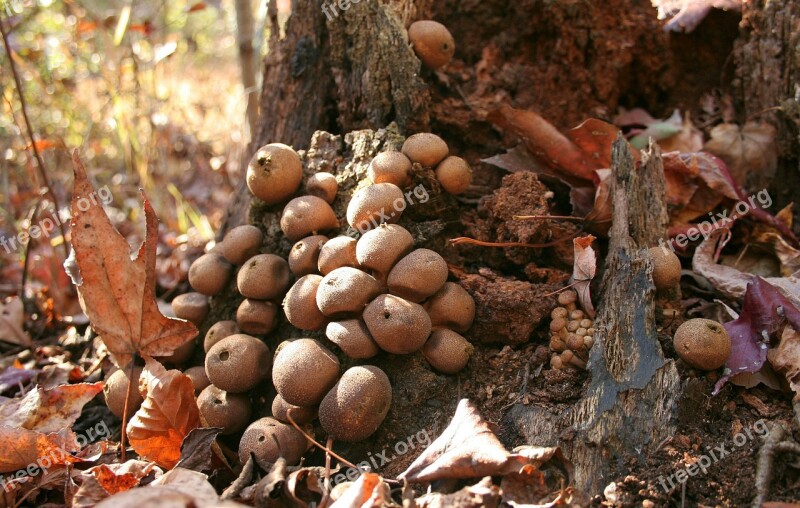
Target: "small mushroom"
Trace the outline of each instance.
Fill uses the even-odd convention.
[[[261,340],[246,334],[236,334],[223,339],[212,347],[207,354],[205,360],[206,373],[212,384],[221,389],[233,393],[242,393],[251,389],[263,380],[269,377],[272,365],[269,349]]]
[[[282,296],[288,288],[290,281],[290,274],[288,262],[281,257],[273,254],[260,254],[249,259],[240,269],[237,276],[237,286],[240,293],[243,297],[264,300],[270,300]]]
[[[339,223],[333,210],[327,202],[317,196],[303,196],[293,199],[286,205],[281,216],[280,225],[283,232],[290,241],[295,242],[307,236],[325,231],[339,229]]]
[[[306,193],[309,195],[318,197],[330,204],[334,203],[338,190],[338,184],[336,178],[332,173],[321,172],[310,176],[306,183]]]
[[[287,319],[293,326],[302,330],[318,330],[325,326],[326,321],[326,317],[319,309],[317,305],[316,298],[323,277],[316,274],[310,274],[304,276],[297,280],[287,293],[283,301],[283,308]]]
[[[356,247],[356,259],[362,267],[372,270],[381,278],[385,278],[396,262],[412,250],[414,241],[412,236],[404,227],[394,224],[381,224],[380,226],[365,233],[358,241]]]
[[[360,313],[368,303],[380,293],[382,288],[379,282],[372,276],[360,270],[350,267],[342,267],[332,271],[323,278],[316,293],[316,302],[319,309],[324,315],[329,317],[351,313]]]
[[[380,348],[388,352],[396,354],[410,354],[422,348],[431,333],[431,323],[430,318],[422,306],[393,295],[384,294],[377,297],[368,305],[363,314],[363,319],[371,335]]]
[[[243,300],[237,310],[236,317],[236,321],[239,328],[244,332],[248,334],[259,335],[263,335],[272,331],[277,324],[277,307],[274,303],[246,298],[248,299]]]
[[[406,205],[405,198],[401,189],[393,183],[378,183],[362,188],[355,192],[348,206],[346,214],[348,224],[363,234],[383,223],[395,223],[399,220]]]
[[[255,457],[256,462],[264,471],[269,471],[278,459],[282,456],[286,461],[287,465],[293,466],[298,463],[310,444],[305,435],[290,425],[284,424],[273,418],[265,417],[252,422],[244,432],[239,444],[239,458],[241,463],[245,464],[251,455]]]
[[[374,157],[369,166],[367,174],[368,178],[375,183],[391,183],[401,188],[408,186],[411,182],[412,163],[402,152],[394,151],[387,151],[380,153]]]
[[[227,285],[230,279],[232,272],[232,266],[221,254],[215,253],[207,253],[195,260],[190,267],[188,274],[189,283],[195,291],[204,295],[211,296],[221,292]]]
[[[424,305],[426,310],[430,316],[433,327],[445,327],[461,333],[466,332],[472,325],[475,315],[475,302],[471,295],[457,283],[446,282],[439,291],[432,296]]]
[[[304,407],[293,405],[286,402],[280,394],[277,394],[272,403],[271,407],[272,417],[284,423],[290,423],[287,413],[294,422],[300,425],[312,422],[317,416],[317,406]]]
[[[653,271],[652,276],[654,284],[656,288],[662,290],[678,286],[681,276],[681,264],[679,259],[675,253],[663,246],[652,247],[648,251],[653,263]]]
[[[370,335],[366,325],[359,319],[349,319],[351,320],[338,321],[329,323],[326,328],[326,337],[335,344],[349,357],[355,359],[367,359],[373,357],[379,353],[379,348]]]
[[[455,156],[449,156],[436,166],[435,176],[446,192],[455,195],[461,194],[467,190],[472,182],[472,171],[470,165],[462,158]]]
[[[288,404],[305,407],[317,405],[336,382],[340,372],[340,363],[335,355],[318,341],[313,339],[303,338],[291,342],[285,345],[276,357],[272,372],[272,381],[277,391]]]
[[[338,268],[345,267],[358,267],[359,265],[356,255],[356,239],[348,236],[338,236],[327,241],[321,248],[318,260],[318,270],[324,276]]]
[[[682,323],[675,332],[673,339],[675,349],[679,356],[690,366],[703,370],[714,370],[723,366],[730,356],[732,348],[730,338],[724,327],[718,322],[710,319],[694,318]]]
[[[434,369],[445,374],[455,374],[465,367],[474,351],[474,347],[461,335],[451,330],[444,328],[440,328],[434,330],[422,349],[422,353]]]
[[[387,415],[392,402],[392,389],[388,378],[382,370],[374,366],[358,366],[349,368],[321,402],[319,409],[319,420],[322,427],[331,438],[339,441],[352,442],[364,440],[375,432]]]
[[[279,143],[273,143],[260,147],[253,156],[248,166],[246,174],[246,182],[249,189],[252,194],[266,203],[271,205],[283,202],[290,198],[298,189],[301,183],[303,174],[302,162],[292,147]]]
[[[251,413],[251,401],[246,395],[226,392],[212,384],[206,387],[197,398],[197,403],[200,413],[209,427],[222,428],[222,435],[230,435],[241,431],[249,424]]]
[[[444,140],[435,134],[429,133],[418,133],[408,137],[402,147],[402,153],[406,155],[412,162],[417,163],[424,167],[433,168],[448,156],[449,149]]]
[[[263,238],[263,234],[260,229],[252,225],[242,225],[233,228],[226,234],[222,243],[221,254],[231,263],[238,266],[243,264],[252,257],[258,254],[260,249]]]
[[[408,36],[414,51],[424,65],[433,70],[439,69],[448,63],[453,57],[455,50],[455,43],[452,35],[446,27],[440,23],[430,20],[421,20],[411,24],[408,30]]]
[[[446,282],[448,275],[448,266],[440,254],[428,249],[416,249],[397,262],[390,272],[387,280],[389,291],[393,294],[414,302],[420,302],[439,291]]]
[[[203,345],[205,350],[206,354],[212,346],[224,338],[241,332],[235,321],[229,320],[224,320],[216,323],[209,328],[205,336]]]
[[[315,273],[318,269],[318,261],[323,245],[328,241],[328,237],[321,235],[314,235],[302,239],[295,243],[288,256],[288,262],[290,271],[297,277]]]
[[[175,297],[171,302],[172,310],[176,317],[189,321],[198,326],[200,326],[208,314],[209,310],[209,306],[208,297],[197,292],[190,292]]]

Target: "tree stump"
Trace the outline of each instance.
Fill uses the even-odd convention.
[[[665,359],[656,333],[655,308],[655,288],[652,282],[652,265],[646,249],[657,245],[666,232],[667,214],[664,198],[664,172],[659,150],[654,143],[642,155],[642,163],[636,164],[624,139],[620,136],[613,144],[611,193],[613,204],[613,220],[596,324],[597,334],[587,365],[592,380],[579,404],[557,413],[548,408],[519,405],[512,410],[511,417],[528,442],[546,446],[560,446],[576,468],[576,486],[588,492],[598,493],[614,478],[623,477],[628,470],[630,457],[641,459],[656,449],[663,440],[674,434],[674,414],[680,394],[679,378],[674,362]]]

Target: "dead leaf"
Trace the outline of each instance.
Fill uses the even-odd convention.
[[[71,428],[83,410],[83,406],[94,398],[103,388],[103,382],[63,385],[50,389],[44,389],[40,386],[26,393],[24,397],[17,399],[13,399],[0,403],[0,415],[3,425],[10,427],[16,427],[36,431],[44,434],[57,432]]]
[[[669,152],[674,151],[686,153],[698,152],[702,150],[704,140],[702,131],[696,128],[691,120],[690,112],[687,111],[680,126],[680,130],[674,135],[662,140],[657,141],[663,152]]]
[[[98,508],[243,508],[247,506],[230,501],[222,501],[204,474],[181,468],[177,468],[168,472],[145,487],[134,488],[112,496],[95,505]]]
[[[659,14],[659,19],[671,18],[664,26],[664,31],[681,32],[691,32],[697,27],[713,8],[725,10],[732,10],[741,11],[743,0],[652,0],[653,5],[658,8]]]
[[[155,213],[147,199],[143,197],[146,222],[146,236],[135,260],[131,260],[129,244],[113,226],[100,203],[76,150],[73,154],[75,180],[72,204],[72,245],[79,272],[70,274],[78,288],[82,308],[90,320],[92,326],[102,338],[119,367],[127,365],[135,354],[151,356],[169,356],[179,347],[197,336],[198,331],[191,322],[166,317],[159,311],[155,296],[155,261],[158,223]]]
[[[216,428],[196,428],[191,430],[184,440],[181,446],[181,454],[180,459],[176,467],[180,467],[200,472],[212,470],[212,447],[215,443],[216,437],[224,429]]]
[[[23,329],[24,323],[24,310],[22,300],[18,297],[10,297],[4,302],[0,304],[0,340],[10,343],[28,347],[32,346],[32,341],[30,335]]]
[[[426,494],[414,500],[417,508],[444,508],[448,507],[469,508],[498,507],[500,502],[500,489],[493,484],[491,477],[485,477],[477,484],[465,487],[460,490],[450,494],[444,494],[436,492]]]
[[[765,179],[770,179],[774,176],[777,166],[778,155],[775,141],[776,129],[769,123],[749,121],[742,127],[736,124],[726,123],[715,126],[710,133],[711,140],[707,141],[704,150],[716,155],[725,161],[735,181],[746,184],[748,175],[755,173]]]
[[[0,473],[5,473],[33,466],[42,468],[78,462],[82,460],[70,455],[67,450],[76,449],[76,444],[74,438],[65,432],[58,434],[44,434],[31,430],[15,427],[10,427],[3,425],[0,429],[0,469]]]
[[[138,486],[142,479],[153,473],[156,478],[162,476],[164,472],[153,463],[139,460],[130,460],[121,464],[102,464],[78,473],[82,479],[80,486],[72,498],[72,508],[91,508],[101,501],[115,494],[129,490]]]
[[[331,505],[331,508],[349,508],[353,507],[372,508],[376,508],[392,506],[398,506],[392,501],[390,493],[391,489],[381,476],[375,473],[365,472]]]
[[[128,424],[126,429],[130,444],[141,457],[155,462],[162,467],[174,468],[181,456],[181,447],[186,436],[200,425],[199,411],[194,393],[194,387],[190,378],[177,370],[167,370],[159,363],[151,358],[147,358],[145,367],[140,378],[140,390],[145,400]]]
[[[588,314],[590,318],[594,317],[596,313],[591,300],[590,289],[590,285],[596,274],[597,261],[596,254],[591,245],[596,238],[591,235],[588,235],[573,239],[574,249],[574,262],[572,280],[581,308]]]
[[[768,352],[767,357],[774,369],[780,373],[784,374],[791,388],[795,394],[795,400],[800,400],[800,333],[791,327],[787,326],[782,333],[778,347]]]

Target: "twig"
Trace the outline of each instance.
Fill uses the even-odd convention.
[[[331,456],[326,449],[325,458],[324,487],[323,495],[320,502],[320,508],[325,508],[329,505],[330,501],[331,486],[330,481],[330,468]],[[333,439],[329,436],[326,443],[327,448],[332,448],[333,444]]]
[[[519,216],[512,216],[512,220],[542,220],[547,219],[564,220],[568,220],[572,221],[581,222],[587,220],[584,218],[571,216],[549,215],[521,215]]]
[[[296,423],[291,416],[291,408],[286,414],[288,419],[290,423],[310,441],[319,448],[327,453],[329,453],[338,460],[351,468],[358,469],[357,466],[348,461],[337,454],[331,450],[327,447],[321,444],[315,440]]]
[[[758,453],[757,465],[755,479],[756,495],[751,505],[754,508],[760,508],[767,499],[770,484],[772,476],[772,467],[775,453],[779,451],[778,446],[787,434],[786,428],[779,422],[769,426],[769,431],[764,440],[764,442]]]
[[[21,275],[20,290],[19,294],[24,302],[25,294],[25,288],[27,280],[31,247],[33,242],[29,239],[26,245],[25,250],[22,274]],[[37,216],[37,212],[41,202],[39,200],[29,214],[28,225],[33,224],[33,222]]]
[[[20,101],[21,110],[31,142],[31,147],[37,162],[38,171],[46,190],[52,201],[57,212],[61,209],[58,199],[53,191],[46,173],[43,160],[37,146],[32,127],[27,111],[26,103],[21,82],[12,54],[5,25],[5,16],[0,8],[0,31],[9,61],[11,72],[13,76],[16,88]],[[66,231],[62,222],[58,221],[59,228],[63,238],[62,247],[63,245],[65,260],[69,255],[69,250],[66,239]]]

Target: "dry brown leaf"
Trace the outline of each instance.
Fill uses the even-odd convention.
[[[467,486],[451,494],[444,494],[436,492],[429,493],[414,500],[418,508],[446,508],[450,507],[467,508],[474,508],[495,507],[499,506],[500,500],[500,489],[493,484],[491,477],[485,477],[475,485]]]
[[[4,302],[0,303],[0,341],[2,341],[27,347],[32,345],[31,336],[23,329],[24,321],[24,311],[23,304],[20,298],[16,297],[10,297]]]
[[[154,463],[137,460],[130,460],[121,464],[102,464],[79,473],[82,480],[78,489],[72,499],[72,508],[89,508],[112,495],[129,490],[138,486],[141,480],[149,474],[155,473],[156,478],[164,474]]]
[[[742,127],[736,124],[726,123],[715,126],[710,133],[711,140],[707,141],[704,150],[720,157],[727,165],[734,179],[738,182],[745,184],[749,173],[756,173],[767,179],[772,178],[777,167],[778,156],[775,141],[776,129],[768,123],[749,121]]]
[[[572,278],[574,291],[576,291],[581,308],[593,319],[596,313],[591,300],[590,285],[596,274],[597,262],[596,254],[591,245],[595,239],[591,234],[573,239],[574,249],[574,262]]]
[[[784,330],[781,336],[780,342],[777,348],[768,351],[767,357],[774,369],[785,376],[795,394],[794,400],[800,401],[800,333],[788,326]]]
[[[370,508],[376,508],[394,506],[398,506],[391,499],[390,488],[380,475],[373,473],[366,472],[359,477],[331,506],[331,508],[349,508],[353,507]]]
[[[41,468],[78,462],[82,460],[70,455],[67,450],[73,450],[77,446],[71,432],[63,432],[59,434],[44,434],[31,430],[15,427],[0,426],[0,473],[5,473],[41,464]]]
[[[707,279],[716,290],[728,298],[734,300],[741,300],[745,295],[748,283],[753,280],[754,275],[749,273],[740,271],[732,267],[718,264],[715,255],[716,251],[722,248],[727,241],[724,237],[730,235],[724,230],[716,230],[695,249],[692,261],[692,270]],[[776,277],[764,278],[767,282],[777,288],[796,306],[800,307],[800,279],[793,276],[788,277]]]
[[[230,501],[221,501],[214,488],[207,480],[206,475],[181,468],[177,468],[168,472],[145,487],[134,488],[112,496],[95,505],[98,508],[248,508],[244,505]]]
[[[147,358],[145,367],[140,378],[140,390],[145,400],[128,424],[127,433],[131,445],[140,456],[167,468],[173,468],[179,462],[183,440],[189,433],[200,425],[199,411],[194,393],[194,387],[190,378],[177,370],[168,371],[159,363],[151,358]]]
[[[11,399],[0,403],[0,415],[3,425],[10,427],[18,427],[43,433],[55,433],[71,427],[80,415],[84,405],[103,390],[103,382],[63,385],[50,389],[44,389],[40,386],[26,393],[24,397],[17,399]]]
[[[155,262],[158,221],[149,201],[144,197],[144,209],[146,220],[146,236],[135,260],[131,260],[129,244],[113,226],[100,203],[76,150],[73,155],[75,178],[71,223],[73,252],[80,274],[70,273],[81,297],[81,306],[118,365],[126,366],[135,354],[151,356],[167,356],[197,335],[197,328],[190,322],[166,317],[159,311],[155,296]]]
[[[668,152],[675,151],[687,153],[697,152],[703,149],[703,133],[695,127],[691,119],[690,113],[687,111],[682,120],[680,131],[676,134],[665,139],[658,140],[658,144],[661,148],[663,152]]]

